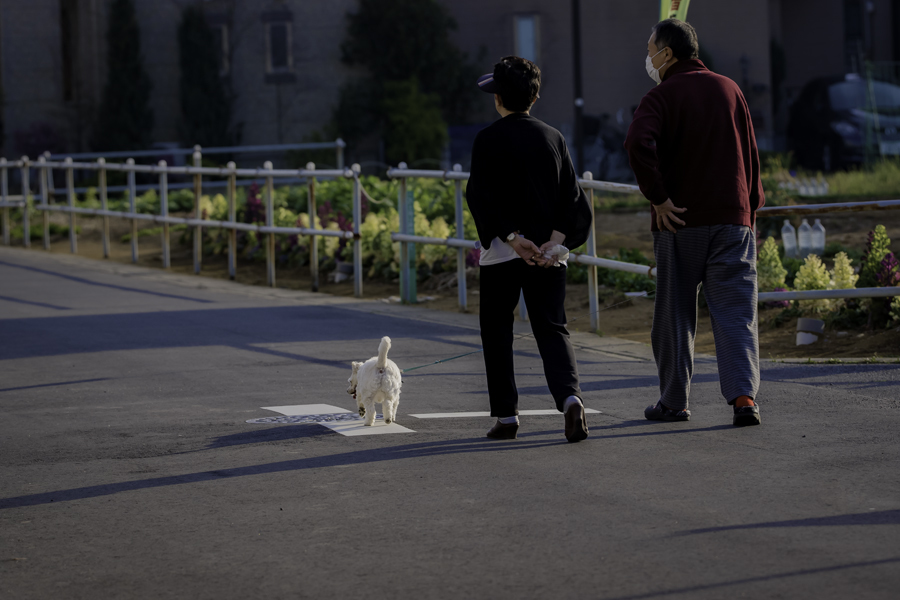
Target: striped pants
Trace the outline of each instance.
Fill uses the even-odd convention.
[[[757,281],[755,239],[751,228],[736,225],[718,225],[682,228],[675,234],[669,231],[653,233],[658,277],[651,337],[660,383],[660,399],[666,407],[677,410],[687,408],[694,365],[693,359],[697,322],[699,288],[702,283],[710,314],[716,349],[721,392],[730,405],[742,394],[756,399],[760,381],[758,340]]]

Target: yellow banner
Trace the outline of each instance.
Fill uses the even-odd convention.
[[[686,21],[690,0],[661,0],[660,15],[660,20],[674,18],[682,21]]]

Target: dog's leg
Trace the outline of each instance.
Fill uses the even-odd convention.
[[[386,424],[390,424],[396,420],[396,415],[397,401],[390,399],[385,399],[383,403],[384,409],[384,419]]]
[[[376,411],[374,399],[370,397],[365,399],[364,404],[365,420],[364,425],[369,426],[375,425],[374,424],[376,416]]]
[[[357,400],[358,406],[358,413],[360,417],[364,417],[366,414],[366,410],[361,400]]]

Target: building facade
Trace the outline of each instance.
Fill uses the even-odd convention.
[[[153,85],[150,102],[156,118],[152,137],[158,144],[191,144],[179,138],[179,59],[177,32],[181,11],[189,4],[202,6],[220,47],[222,76],[228,80],[235,96],[232,126],[240,125],[242,144],[301,142],[320,131],[330,118],[342,84],[355,73],[339,60],[347,13],[355,10],[358,0],[134,0],[141,32],[142,54]],[[741,84],[751,109],[761,149],[780,149],[788,104],[808,79],[859,70],[866,60],[889,61],[900,59],[900,0],[694,0],[689,16],[712,68]],[[106,80],[106,35],[110,0],[0,0],[0,78],[4,131],[2,154],[9,157],[41,150],[81,152],[89,147],[92,125]],[[459,24],[452,38],[470,57],[483,56],[485,73],[503,55],[518,54],[535,60],[544,72],[543,91],[533,113],[571,135],[574,115],[572,19],[570,0],[441,0]],[[588,129],[624,132],[634,108],[652,85],[644,70],[646,42],[658,13],[658,0],[581,0],[583,99]],[[492,107],[488,101],[470,120],[476,123],[492,120]]]

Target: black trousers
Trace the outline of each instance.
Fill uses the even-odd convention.
[[[480,267],[480,324],[491,411],[492,416],[501,418],[518,415],[518,393],[515,381],[513,351],[513,335],[514,312],[522,290],[533,332],[543,363],[547,383],[558,410],[562,411],[565,400],[571,395],[581,397],[575,355],[569,339],[564,306],[566,290],[566,267],[545,268],[527,265],[521,258],[503,263]]]

